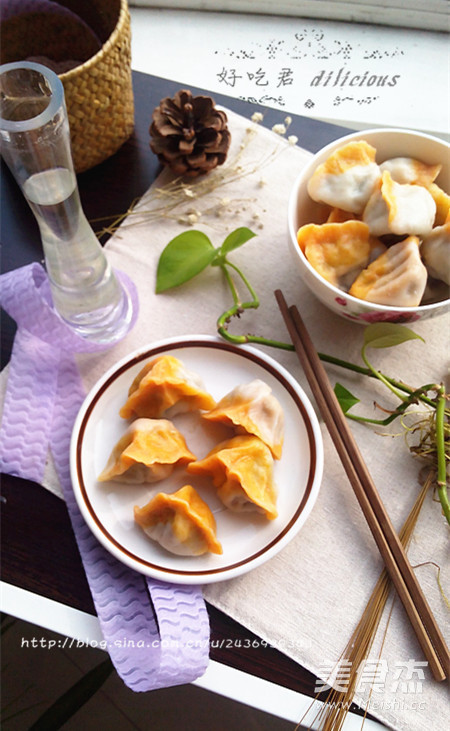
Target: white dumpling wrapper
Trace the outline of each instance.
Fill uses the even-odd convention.
[[[419,305],[423,296],[427,282],[428,272],[421,259],[419,248],[419,241],[417,237],[412,236],[392,246],[359,275],[349,291],[350,295],[377,304],[399,307],[415,307]]]
[[[269,385],[260,379],[256,379],[248,383],[238,385],[218,402],[215,408],[202,415],[205,419],[229,424],[234,426],[238,434],[253,434],[259,437],[270,449],[275,458],[280,459],[284,437],[284,413],[278,400],[273,394]]]
[[[143,528],[148,537],[157,542],[166,550],[173,554],[181,556],[194,556],[204,554],[204,540],[196,533],[191,534],[188,539],[184,541],[180,541],[174,530],[173,524],[170,522],[160,523]]]
[[[423,240],[421,247],[421,253],[427,269],[431,276],[444,282],[450,286],[450,223],[434,228]]]
[[[318,166],[309,180],[307,186],[308,193],[313,200],[357,215],[361,214],[376,184],[381,177],[381,173],[378,165],[375,161],[376,150],[365,141],[353,141],[337,149],[328,157],[326,161]]]
[[[370,163],[369,165],[352,167],[339,175],[324,175],[322,179],[311,180],[308,189],[309,195],[315,200],[357,214],[361,214],[373,190],[374,186],[381,176],[377,163]]]
[[[382,236],[387,234],[424,236],[432,230],[436,214],[436,204],[428,190],[421,186],[397,183],[392,180],[390,173],[386,170],[383,174],[381,182],[372,194],[364,210],[362,219],[369,227],[370,233],[374,236]]]
[[[402,184],[418,184],[426,186],[430,185],[435,180],[441,169],[442,165],[429,165],[413,158],[409,157],[398,157],[387,160],[379,165],[382,172],[387,170],[395,182]]]

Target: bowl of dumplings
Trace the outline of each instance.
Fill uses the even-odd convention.
[[[288,209],[289,242],[291,253],[304,282],[323,304],[346,319],[365,324],[378,321],[411,322],[439,315],[450,309],[450,171],[449,146],[445,141],[423,133],[400,129],[377,128],[346,135],[321,149],[301,171],[291,192]]]

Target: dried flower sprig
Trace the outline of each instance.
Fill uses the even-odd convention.
[[[450,461],[450,411],[447,407],[448,396],[443,386],[438,384],[428,384],[419,388],[413,388],[382,373],[373,366],[366,353],[369,348],[379,349],[393,347],[413,339],[423,339],[407,327],[394,323],[376,323],[365,327],[361,354],[365,367],[321,353],[320,358],[324,361],[378,380],[385,385],[394,396],[400,400],[400,404],[383,419],[376,419],[348,413],[360,400],[338,383],[335,387],[335,392],[342,409],[348,418],[363,422],[380,425],[387,425],[397,418],[401,419],[410,406],[420,403],[428,407],[428,431],[427,440],[433,445],[426,448],[426,458],[432,455],[436,473],[437,490],[443,513],[450,526],[450,504],[447,491],[447,465]],[[239,317],[248,309],[259,308],[258,296],[245,274],[227,256],[256,235],[247,227],[240,227],[228,235],[220,247],[215,248],[206,234],[197,230],[183,232],[169,242],[160,256],[157,270],[156,293],[161,292],[184,283],[203,271],[208,265],[220,267],[231,292],[233,303],[217,320],[217,331],[225,339],[235,344],[254,343],[293,351],[293,344],[251,334],[237,335],[229,333],[229,326],[233,318]],[[233,275],[238,277],[250,296],[249,300],[242,300]],[[421,448],[416,446],[411,452],[418,456],[425,456],[424,441]]]
[[[257,223],[259,229],[263,226],[259,211],[255,210],[259,205],[258,198],[234,198],[227,195],[235,183],[258,173],[262,173],[257,185],[262,187],[266,182],[262,174],[265,168],[280,155],[298,142],[298,138],[293,134],[284,139],[292,120],[287,116],[282,124],[273,125],[274,144],[265,148],[264,152],[257,156],[247,156],[248,149],[256,138],[258,126],[263,120],[263,114],[255,111],[235,153],[220,167],[214,169],[206,176],[188,181],[182,177],[173,178],[173,174],[167,171],[162,173],[169,181],[159,185],[154,185],[138,205],[139,199],[133,202],[126,212],[114,217],[112,223],[105,225],[97,234],[100,239],[116,232],[120,225],[122,229],[146,224],[162,218],[175,221],[185,226],[193,226],[201,220],[203,224],[214,228],[217,219],[225,215],[233,217],[246,211],[250,220]],[[92,219],[91,224],[100,224],[112,217]]]

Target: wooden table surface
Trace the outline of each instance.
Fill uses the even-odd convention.
[[[2,474],[1,490],[2,498],[2,578],[6,582],[89,613],[96,614],[64,502],[38,484]],[[115,155],[93,169],[78,176],[82,205],[89,220],[105,216],[115,217],[128,209],[130,203],[144,193],[160,171],[159,163],[149,148],[149,128],[152,112],[164,96],[172,96],[179,88],[189,88],[195,94],[209,93],[188,85],[133,72],[133,81],[135,104],[135,132]],[[211,659],[311,696],[314,690],[315,677],[276,649],[261,646],[254,635],[221,612],[208,604],[211,626]],[[6,166],[1,162],[1,232],[3,272],[43,259],[37,223]],[[288,133],[297,135],[299,145],[313,152],[349,131],[343,128],[291,115],[293,120]],[[264,111],[264,124],[269,127],[284,120],[283,112],[263,109],[232,98],[214,94],[217,103],[249,118],[254,111]],[[2,368],[8,362],[15,331],[15,323],[2,311],[1,343]],[[94,228],[101,229],[104,224],[94,224]]]

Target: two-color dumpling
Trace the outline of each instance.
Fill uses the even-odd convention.
[[[238,434],[250,434],[259,437],[269,448],[276,459],[281,457],[284,438],[284,416],[282,408],[279,402],[273,394],[269,385],[258,378],[248,383],[239,385],[223,397],[213,409],[203,414],[203,418],[209,421],[222,423],[234,427]]]
[[[164,355],[156,358],[147,363],[138,374],[129,388],[128,399],[120,411],[120,416],[127,419],[138,417],[159,418],[164,415],[170,418],[181,412],[212,409],[216,402],[206,390],[200,377],[189,369],[176,357],[169,355]]]
[[[421,259],[419,247],[420,241],[416,236],[411,236],[406,239],[392,246],[357,277],[349,291],[350,295],[378,304],[387,304],[400,307],[413,307],[419,305],[426,287],[428,272]]]
[[[386,247],[377,239],[371,236],[368,225],[362,221],[354,220],[346,220],[341,222],[328,222],[322,225],[314,224],[307,224],[298,229],[297,238],[299,245],[309,262],[321,276],[336,287],[348,289],[357,276],[372,260],[385,251]]]
[[[216,523],[213,515],[209,507],[201,498],[191,485],[186,485],[171,494],[160,492],[142,507],[135,506],[134,511],[134,517],[135,521],[151,539],[156,541],[166,550],[179,556],[196,556],[211,552],[217,554],[222,554],[222,547],[216,536]]]
[[[427,235],[432,229],[436,214],[436,204],[430,192],[422,185],[397,183],[391,176],[389,170],[385,170],[380,181],[375,188],[363,212],[363,221],[367,224],[372,235],[381,236],[388,234],[405,235]]]
[[[448,222],[440,226],[436,226],[423,240],[421,247],[421,253],[429,274],[434,278],[441,280],[450,286],[450,216]]]
[[[429,185],[427,189],[431,195],[436,205],[436,211],[435,226],[439,226],[444,224],[450,220],[450,196],[434,182]]]
[[[380,164],[380,170],[383,172],[387,170],[394,181],[401,184],[415,184],[427,187],[433,182],[439,174],[442,168],[442,164],[434,164],[430,165],[416,159],[408,157],[396,157],[387,160]]]
[[[139,418],[132,423],[124,434],[115,445],[104,469],[97,479],[102,482],[111,480],[126,483],[150,483],[167,478],[177,466],[184,466],[196,459],[195,455],[188,449],[184,437],[168,419],[155,419]]]
[[[375,160],[377,151],[365,141],[352,141],[332,153],[325,162],[318,166],[309,180],[307,187],[308,192],[313,200],[357,215],[362,213],[375,185],[381,176],[379,167]]]
[[[264,514],[270,521],[277,517],[276,499],[277,493],[273,477],[273,458],[270,450],[258,437],[246,435],[234,437],[221,443],[211,450],[204,459],[188,464],[187,471],[192,474],[210,477],[217,490],[217,495],[226,507],[235,512],[256,512]]]

